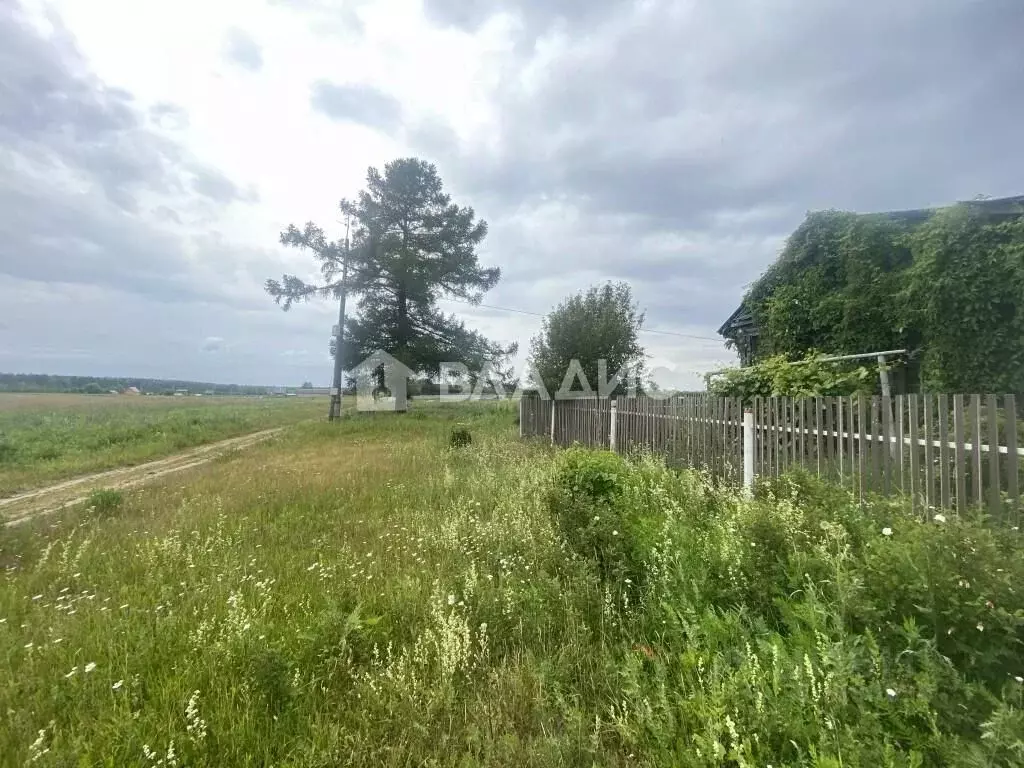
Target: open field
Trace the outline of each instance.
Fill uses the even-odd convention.
[[[409,415],[361,414],[340,423],[298,423],[266,443],[131,491],[0,532],[0,713],[0,763],[5,765],[356,766],[822,766],[1021,765],[1024,758],[1023,568],[1020,533],[965,519],[921,523],[894,500],[858,506],[844,493],[799,476],[762,488],[754,502],[710,486],[700,473],[671,471],[657,462],[520,442],[509,403],[417,404]],[[472,445],[450,449],[449,434],[460,422],[472,434]]]
[[[326,398],[193,398],[46,394],[42,395],[0,394],[0,497],[86,473],[143,462],[210,442],[322,416],[326,409]]]

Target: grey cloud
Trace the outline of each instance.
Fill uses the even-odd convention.
[[[592,36],[565,39],[562,55],[547,63],[538,90],[525,90],[514,75],[525,62],[509,61],[509,75],[501,95],[503,129],[497,156],[471,159],[481,187],[524,194],[555,190],[584,198],[595,210],[640,213],[678,224],[704,226],[703,218],[729,207],[741,210],[766,203],[800,212],[811,206],[905,207],[988,191],[1013,192],[1020,169],[997,161],[1024,118],[1024,101],[1005,97],[1024,86],[1017,45],[1024,28],[1024,7],[1010,0],[981,3],[948,1],[903,3],[894,11],[888,3],[806,5],[785,0],[773,4],[734,2],[688,6],[654,2],[645,13],[613,19]],[[970,190],[979,168],[985,168],[992,190]]]
[[[368,0],[300,0],[268,0],[272,6],[279,6],[291,12],[304,13],[310,19],[310,29],[317,34],[351,38],[363,36],[365,27],[358,10],[368,3]]]
[[[196,209],[209,216],[215,205],[252,198],[215,170],[201,165],[177,143],[149,127],[150,122],[183,115],[177,107],[161,103],[145,114],[124,91],[108,88],[91,74],[67,34],[56,21],[54,31],[45,37],[13,7],[0,15],[0,182],[0,274],[17,279],[111,286],[147,295],[157,301],[205,300],[236,301],[225,296],[226,288],[195,279],[195,265],[186,253],[186,232],[181,226],[181,211]],[[220,249],[221,261],[229,261],[227,249]],[[190,193],[194,185],[201,199]]]
[[[58,26],[49,38],[43,38],[14,9],[0,16],[0,72],[4,72],[0,88],[0,145],[60,174],[63,167],[82,171],[116,205],[127,211],[135,210],[133,196],[141,189],[166,193],[181,189],[172,167],[181,159],[180,147],[157,134],[147,131],[130,94],[121,90],[107,87],[86,72],[85,66],[66,33]]]
[[[252,192],[246,193],[239,189],[237,185],[222,173],[214,168],[195,166],[193,170],[192,188],[195,192],[221,204],[226,204],[241,200],[251,201]]]
[[[202,351],[210,353],[223,351],[225,348],[225,341],[223,338],[215,336],[209,336],[204,339],[201,348]]]
[[[158,127],[166,129],[179,130],[187,128],[189,124],[189,120],[187,112],[179,106],[168,102],[160,102],[150,107],[148,111],[150,118]]]
[[[179,225],[183,224],[182,218],[177,211],[165,205],[159,205],[154,210],[154,214],[161,220]]]
[[[616,9],[630,6],[629,0],[563,0],[556,2],[541,0],[480,0],[476,3],[463,0],[425,0],[424,9],[428,18],[437,23],[456,27],[473,32],[496,13],[509,13],[521,20],[527,33],[533,35],[555,24],[563,24],[577,30],[585,29],[606,17]]]
[[[238,28],[232,28],[227,32],[225,42],[225,54],[229,60],[249,71],[256,72],[261,70],[264,62],[261,48],[249,34]]]
[[[313,109],[332,119],[362,124],[372,128],[388,131],[394,130],[399,124],[401,117],[401,105],[394,97],[368,85],[362,84],[348,84],[342,85],[322,80],[315,83],[312,88],[311,103]]]
[[[1022,192],[1024,157],[1013,151],[1024,116],[1024,101],[1009,96],[1024,91],[1019,41],[1024,34],[1024,6],[1014,0],[911,0],[897,4],[873,0],[860,3],[734,0],[717,3],[686,3],[655,0],[641,4],[601,4],[579,12],[565,4],[521,12],[544,47],[517,46],[506,58],[495,99],[497,132],[478,148],[460,147],[454,133],[432,122],[409,127],[407,139],[435,159],[457,198],[473,205],[494,224],[488,242],[490,262],[502,264],[508,286],[524,286],[550,272],[588,275],[590,269],[631,280],[651,313],[651,325],[717,327],[809,209],[836,207],[864,211],[909,208],[968,198],[979,192],[997,196]],[[468,28],[481,22],[450,0],[430,0],[433,17]],[[552,199],[562,201],[567,212],[554,237],[542,212]],[[680,243],[675,251],[652,244],[659,237]],[[510,10],[512,5],[493,1],[487,11]]]

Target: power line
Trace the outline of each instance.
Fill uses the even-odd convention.
[[[445,301],[473,306],[539,317],[545,317],[545,314],[520,309],[504,307],[480,303],[475,305],[473,302],[457,299],[446,298],[441,301]],[[658,334],[711,342],[719,344],[724,343],[722,339],[713,338],[657,329],[651,329],[643,328],[640,333]]]

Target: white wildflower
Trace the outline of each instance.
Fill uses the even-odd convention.
[[[30,758],[29,763],[36,763],[41,757],[50,751],[48,747],[44,747],[46,736],[46,729],[39,729],[37,738],[29,747]]]
[[[980,632],[984,631],[984,626],[982,622],[978,622],[976,626],[977,630]]]
[[[937,523],[945,523],[947,519],[944,515],[940,514],[936,514],[933,518],[933,521]]]
[[[897,695],[897,693],[895,689],[891,688],[887,688],[886,690],[886,694],[887,694],[889,698],[894,699]]]
[[[200,716],[199,709],[199,701],[200,691],[195,690],[189,700],[186,707],[186,729],[195,744],[201,742],[205,739],[207,732],[206,721]]]
[[[893,531],[891,527],[884,527],[882,530],[882,534],[887,537],[892,535]]]
[[[122,687],[124,683],[124,679],[121,679],[112,684],[112,690],[118,690]]]
[[[455,599],[455,595],[450,593],[447,597],[447,604],[450,606],[454,605],[456,601]]]
[[[618,536],[619,534],[620,533],[616,530],[613,530],[612,533],[613,536]]]
[[[1018,675],[1014,677],[1015,681],[1019,684],[1024,684],[1024,677]]]
[[[85,665],[84,671],[87,673],[94,671],[97,666],[95,662],[90,662]]]
[[[72,667],[72,668],[69,672],[64,675],[65,678],[70,678],[76,674],[78,670],[78,666],[77,665]]]

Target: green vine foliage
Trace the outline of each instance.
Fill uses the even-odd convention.
[[[973,392],[1024,391],[1024,216],[992,214],[981,205],[966,203],[935,211],[861,215],[837,211],[812,212],[790,237],[778,259],[744,298],[760,331],[758,355],[762,360],[779,354],[791,360],[803,358],[814,348],[841,355],[902,348],[921,352],[914,364],[912,387],[920,383],[926,391]]]
[[[956,207],[939,212],[911,238],[913,261],[902,297],[907,311],[907,322],[918,326],[925,340],[923,365],[925,386],[932,390],[958,392],[1018,392],[1024,386],[1024,218],[990,223],[968,209]]]
[[[851,368],[848,363],[824,362],[814,356],[795,362],[788,361],[783,355],[776,355],[749,367],[729,369],[719,375],[706,377],[708,392],[718,396],[740,398],[745,402],[750,402],[756,397],[768,397],[775,396],[798,397],[846,395],[872,392],[878,371],[861,366]]]

